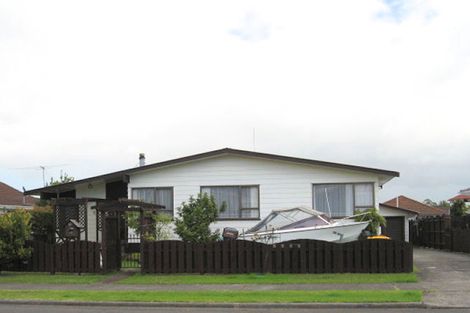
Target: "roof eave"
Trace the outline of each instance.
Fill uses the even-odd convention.
[[[62,192],[72,190],[79,184],[88,183],[102,180],[105,181],[119,178],[137,172],[193,161],[217,156],[227,154],[231,154],[259,158],[274,160],[284,161],[302,164],[330,167],[363,172],[369,172],[384,176],[386,178],[382,185],[395,177],[401,176],[399,172],[353,165],[315,160],[279,155],[227,148],[220,149],[165,161],[128,169],[101,175],[62,184],[29,190],[24,192],[25,195],[39,195],[46,192]]]

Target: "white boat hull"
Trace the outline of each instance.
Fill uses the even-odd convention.
[[[332,242],[347,242],[357,240],[362,231],[368,226],[369,222],[353,222],[351,223],[338,223],[330,225],[292,229],[267,231],[254,233],[250,234],[250,233],[242,235],[240,239],[251,240],[271,244],[293,240],[305,239],[318,240]]]

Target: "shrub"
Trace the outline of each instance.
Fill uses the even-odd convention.
[[[144,224],[141,228],[140,221],[140,213],[136,212],[131,212],[126,215],[127,223],[128,227],[134,230],[138,234],[140,234],[143,239],[148,240],[167,240],[171,238],[171,227],[172,217],[167,214],[163,213],[158,213],[144,212]]]
[[[195,198],[191,196],[188,203],[182,203],[181,207],[178,208],[178,218],[175,219],[176,232],[180,237],[184,241],[196,243],[204,243],[217,240],[220,236],[218,232],[211,232],[209,226],[215,221],[218,216],[219,210],[213,197],[209,196],[205,193],[201,193]],[[224,210],[224,205],[220,210]]]
[[[0,265],[9,263],[14,261],[23,260],[29,257],[31,252],[30,249],[25,246],[26,240],[28,240],[31,232],[30,219],[30,214],[26,211],[22,209],[19,209],[0,215]]]
[[[54,243],[55,239],[55,235],[54,216],[53,209],[48,205],[43,206],[35,206],[31,212],[31,230],[33,239],[50,243]]]

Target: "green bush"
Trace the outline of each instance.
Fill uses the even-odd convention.
[[[30,248],[26,248],[25,243],[30,237],[31,230],[30,219],[31,215],[26,211],[22,209],[19,209],[0,215],[0,265],[9,263],[15,261],[26,259],[30,256]]]
[[[465,202],[462,200],[455,200],[457,201],[453,201],[450,210],[450,215],[454,217],[460,217],[466,214],[468,209]]]
[[[55,237],[54,216],[53,209],[48,205],[43,206],[35,206],[31,212],[31,230],[33,239],[50,243],[55,243]]]
[[[218,217],[219,210],[213,197],[209,196],[205,193],[201,193],[195,198],[191,196],[188,203],[182,203],[181,207],[178,208],[178,218],[175,219],[176,232],[183,241],[197,243],[204,243],[217,240],[220,236],[218,232],[211,232],[209,227]],[[224,207],[220,208],[221,212],[224,208]]]
[[[172,217],[169,215],[164,213],[160,213],[144,212],[144,227],[141,227],[140,217],[140,213],[136,212],[131,212],[126,214],[127,223],[128,227],[134,230],[138,234],[140,234],[143,239],[148,240],[167,240],[171,238],[171,227]]]

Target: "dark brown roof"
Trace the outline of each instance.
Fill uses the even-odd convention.
[[[61,192],[74,189],[77,184],[87,183],[98,180],[110,181],[114,180],[121,179],[125,176],[136,172],[178,164],[217,156],[227,154],[251,157],[274,160],[284,161],[304,164],[331,167],[343,169],[374,173],[390,177],[399,177],[399,172],[367,167],[337,163],[301,158],[272,154],[227,148],[207,152],[170,160],[124,170],[102,175],[92,177],[68,183],[52,186],[30,190],[25,192],[25,194],[34,195],[39,194],[42,192]]]
[[[417,213],[421,216],[428,216],[441,215],[448,214],[448,211],[443,209],[429,206],[420,202],[404,196],[400,195],[383,203],[383,205],[395,208],[402,209]]]
[[[39,200],[35,198],[30,196],[23,196],[23,193],[8,185],[0,181],[0,207],[3,205],[22,206],[26,205],[27,206],[32,206]]]

